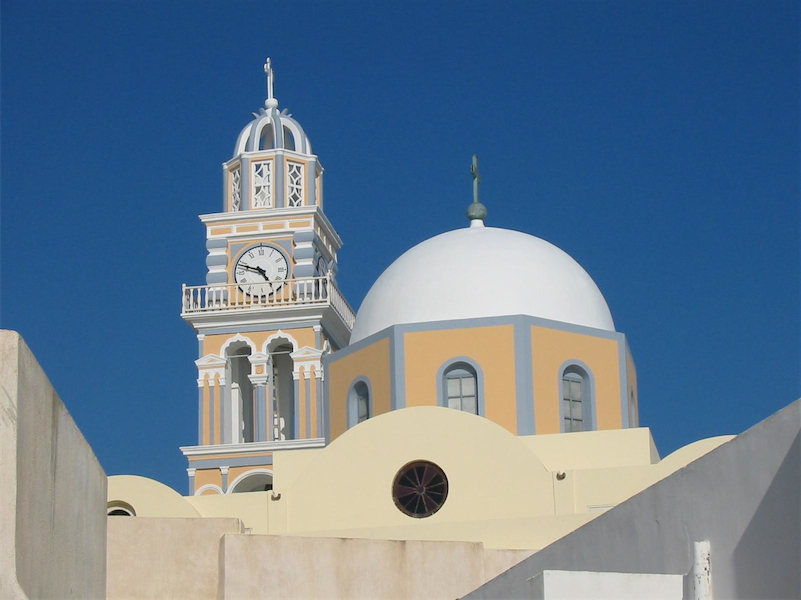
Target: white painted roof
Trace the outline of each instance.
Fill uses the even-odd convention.
[[[447,232],[425,241],[407,251],[385,270],[367,294],[358,312],[350,342],[353,343],[393,325],[426,322],[515,315],[521,314],[611,331],[615,330],[611,314],[604,298],[594,281],[580,265],[566,253],[549,242],[517,231],[479,226]]]

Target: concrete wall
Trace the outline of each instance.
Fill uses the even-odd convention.
[[[226,535],[222,542],[221,559],[225,574],[221,586],[221,598],[233,600],[262,599],[304,599],[312,598],[375,599],[402,598],[453,599],[480,585],[488,578],[484,569],[489,568],[491,574],[518,561],[523,556],[516,552],[493,552],[487,557],[481,544],[457,542],[434,542],[292,537],[286,536]]]
[[[217,600],[220,567],[219,562],[220,540],[224,535],[240,532],[240,524],[237,519],[199,518],[147,518],[118,516],[108,518],[108,600],[160,600],[166,598],[174,600]]]
[[[28,347],[16,332],[0,331],[0,599],[27,598],[105,598],[106,504],[106,477],[102,468]]]
[[[692,565],[692,546],[695,541],[710,540],[712,589],[715,598],[801,598],[801,518],[801,442],[801,401],[797,401],[773,416],[532,556],[469,595],[468,598],[532,598],[534,577],[546,570],[688,574]]]

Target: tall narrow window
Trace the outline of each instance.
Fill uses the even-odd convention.
[[[564,431],[569,432],[584,431],[583,406],[583,396],[582,392],[583,382],[577,375],[571,374],[567,374],[563,376],[562,385],[562,395],[564,426]]]
[[[469,365],[465,363],[456,363],[444,372],[444,383],[445,405],[448,407],[478,415],[477,380],[476,371]]]
[[[273,126],[272,123],[267,123],[263,128],[260,134],[259,145],[258,149],[263,150],[273,149],[275,145],[274,140]]]
[[[573,363],[565,365],[561,373],[561,405],[560,410],[562,421],[562,432],[570,432],[589,431],[595,429],[594,386],[592,375],[586,366]]]
[[[360,423],[367,420],[370,416],[369,411],[369,391],[366,384],[360,380],[353,388],[357,398],[357,422]]]
[[[295,139],[293,134],[288,127],[284,126],[283,128],[284,144],[284,148],[288,150],[292,150],[292,151],[296,150],[295,143]]]
[[[270,208],[273,206],[272,193],[272,161],[265,161],[253,163],[252,168],[253,172],[252,174],[253,188],[252,192],[253,198],[253,208]]]
[[[352,427],[369,419],[372,415],[372,410],[369,381],[365,377],[361,377],[350,386],[347,398],[347,413],[348,427]]]
[[[293,207],[301,206],[303,199],[303,188],[304,166],[298,163],[288,162],[287,165],[287,202],[288,206]]]
[[[239,211],[241,207],[241,175],[240,168],[238,167],[230,172],[230,186],[231,208],[233,212]]]

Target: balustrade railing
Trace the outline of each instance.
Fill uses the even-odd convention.
[[[312,305],[330,305],[352,329],[355,319],[355,314],[329,276],[293,279],[256,285],[246,284],[242,287],[238,284],[218,284],[199,286],[188,286],[184,284],[182,290],[182,314],[187,315],[212,311]]]

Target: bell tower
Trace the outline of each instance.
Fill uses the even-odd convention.
[[[324,446],[322,354],[347,346],[355,315],[336,286],[337,253],[343,243],[323,211],[323,168],[300,124],[285,109],[280,110],[273,92],[275,75],[269,57],[264,66],[268,92],[264,105],[237,137],[233,157],[222,165],[223,183],[222,212],[199,216],[206,227],[207,266],[206,285],[182,287],[182,317],[195,329],[198,340],[198,445],[180,448],[189,461],[190,494],[226,493],[270,489],[272,485],[272,456],[276,451]]]

